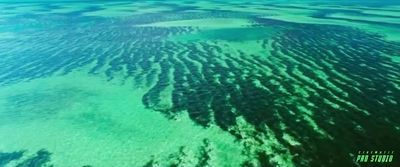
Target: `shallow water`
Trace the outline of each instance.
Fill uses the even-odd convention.
[[[98,2],[82,1],[23,2],[15,3],[0,0],[0,166],[97,166],[101,167],[118,166],[253,166],[356,166],[355,156],[359,150],[381,150],[400,151],[400,63],[400,5],[393,2],[364,4],[355,2],[346,4],[309,2],[305,3],[221,1],[102,1]],[[388,165],[398,166],[398,159]]]

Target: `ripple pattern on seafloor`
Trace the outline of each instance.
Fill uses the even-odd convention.
[[[400,119],[400,64],[392,60],[388,55],[400,55],[400,42],[386,40],[382,35],[340,25],[297,23],[260,17],[240,12],[220,11],[199,12],[165,12],[161,14],[145,14],[122,18],[84,17],[71,15],[24,15],[11,18],[0,29],[16,26],[20,31],[18,37],[0,38],[0,84],[4,86],[54,75],[61,76],[77,70],[83,70],[92,75],[103,75],[109,80],[134,81],[133,88],[147,88],[145,94],[140,98],[145,106],[172,119],[184,112],[197,124],[205,128],[215,125],[234,136],[243,148],[243,154],[247,157],[242,166],[281,166],[285,163],[289,166],[318,166],[322,161],[329,166],[345,166],[355,158],[348,154],[360,147],[371,148],[378,145],[388,148],[400,148]],[[152,26],[151,23],[203,19],[211,18],[238,19],[250,20],[251,24],[242,27],[214,29],[205,29],[194,26]],[[23,163],[46,162],[52,154],[45,150],[41,150],[30,159],[26,159]],[[197,151],[205,155],[197,161],[199,166],[207,166],[209,141],[205,140],[202,148]],[[9,160],[21,158],[23,151],[12,153],[0,153],[0,167],[2,158]],[[171,153],[171,159],[179,165],[179,157],[185,157],[180,149],[175,153]],[[29,103],[18,97],[11,97],[15,103]],[[251,42],[255,48],[239,47]],[[157,159],[153,159],[144,166],[151,166]]]

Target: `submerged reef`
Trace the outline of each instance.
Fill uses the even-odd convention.
[[[145,89],[141,103],[147,108],[161,113],[172,120],[184,113],[197,125],[207,128],[217,126],[233,136],[243,149],[242,153],[246,158],[239,166],[332,166],[352,166],[355,152],[359,149],[383,149],[400,148],[400,73],[400,64],[391,57],[400,54],[400,42],[385,39],[383,35],[343,25],[302,23],[264,17],[254,14],[225,10],[196,12],[199,8],[176,7],[174,11],[135,15],[119,18],[108,18],[92,16],[80,16],[85,12],[53,15],[21,15],[8,19],[1,28],[6,29],[13,26],[22,27],[18,37],[0,38],[0,85],[4,86],[44,77],[59,76],[82,70],[91,75],[102,75],[109,81],[117,80],[123,83],[133,81],[132,87]],[[150,155],[146,167],[167,164],[171,166],[213,166],[213,143],[205,139],[202,145],[192,158],[184,146],[164,160]],[[40,150],[32,157],[21,162],[17,166],[38,166],[48,163],[52,154],[45,150]],[[0,166],[21,158],[23,152],[0,153]],[[231,20],[222,27],[208,27],[201,24],[214,23],[212,19]],[[330,19],[328,10],[321,10],[311,16],[317,19]],[[32,103],[13,95],[11,102],[27,104]],[[101,10],[92,7],[91,11]],[[283,6],[270,6],[278,8]]]

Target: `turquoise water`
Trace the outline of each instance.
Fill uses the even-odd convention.
[[[333,166],[356,166],[355,157],[360,150],[400,151],[400,63],[400,5],[394,1],[361,3],[357,1],[343,3],[318,1],[300,2],[273,1],[269,2],[213,1],[30,1],[20,2],[0,1],[0,166],[13,167],[62,166],[126,167],[147,166],[181,166],[185,167],[222,166]],[[395,153],[395,161],[385,165],[397,167],[400,163]]]

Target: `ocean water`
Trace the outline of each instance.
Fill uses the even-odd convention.
[[[0,166],[11,167],[142,167],[161,166],[198,167],[266,167],[270,166],[295,167],[314,167],[361,166],[368,165],[399,166],[400,136],[400,3],[396,1],[267,1],[79,1],[41,0],[10,1],[0,0]],[[364,164],[356,162],[358,151],[395,151],[394,162],[379,164]]]

